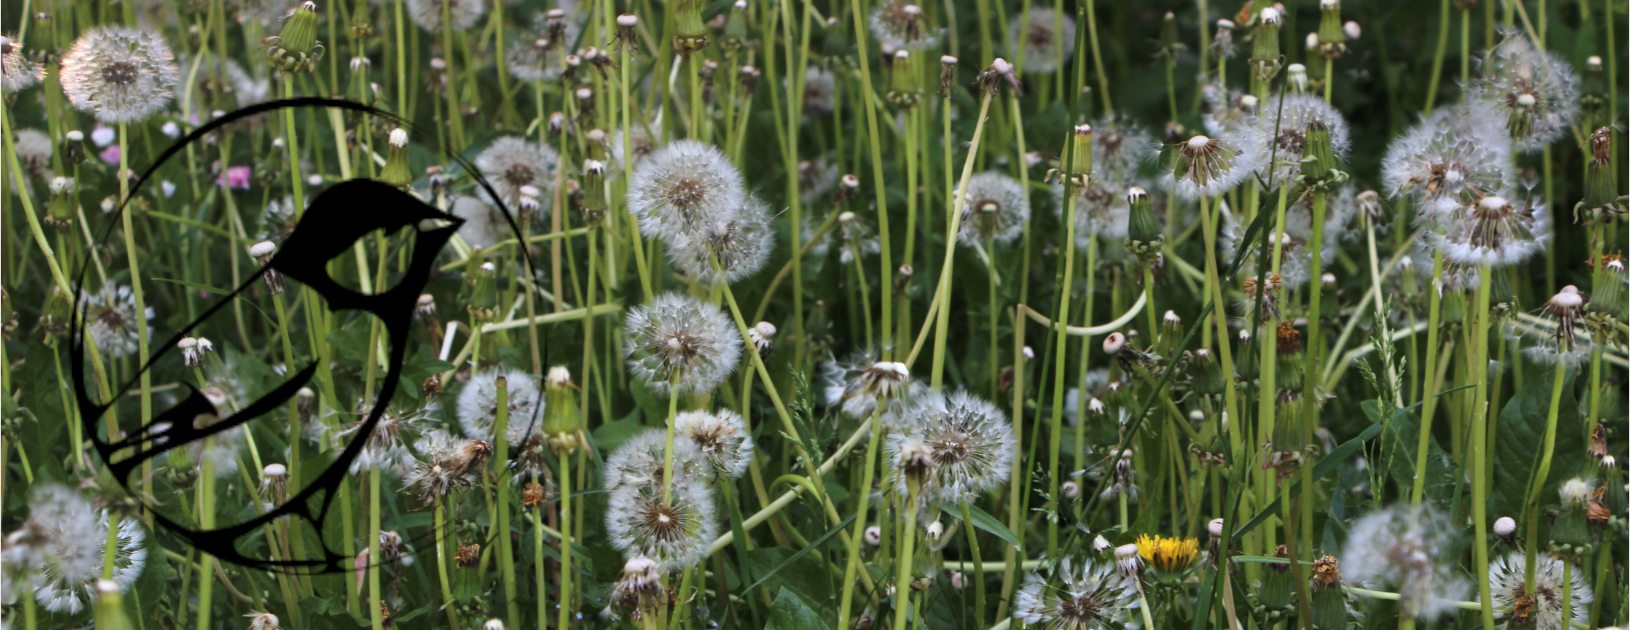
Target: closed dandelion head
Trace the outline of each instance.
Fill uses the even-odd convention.
[[[1400,604],[1403,614],[1429,621],[1453,610],[1455,602],[1463,598],[1468,589],[1468,583],[1456,574],[1453,567],[1439,563],[1440,559],[1451,557],[1451,537],[1453,530],[1445,517],[1428,506],[1417,507],[1393,506],[1364,516],[1352,525],[1343,555],[1345,576],[1355,583],[1371,587],[1389,587],[1400,594]]]
[[[637,306],[630,310],[626,322],[627,344],[625,350],[630,373],[656,391],[665,392],[671,388],[676,394],[699,394],[711,391],[732,372],[741,352],[741,339],[728,317],[715,305],[677,294],[659,295],[651,304]]]
[[[1390,144],[1382,160],[1382,180],[1390,197],[1407,196],[1416,202],[1418,210],[1424,217],[1435,218],[1451,213],[1468,197],[1493,194],[1503,189],[1512,177],[1511,141],[1498,112],[1489,105],[1478,101],[1470,101],[1437,110],[1432,116],[1416,124]]]
[[[935,47],[938,42],[937,32],[926,25],[926,18],[920,5],[902,0],[890,0],[872,12],[869,19],[870,31],[884,50],[914,49],[925,49]]]
[[[1075,21],[1067,15],[1044,8],[1035,8],[1026,13],[1009,17],[1009,39],[1019,48],[1014,53],[1015,57],[1023,59],[1024,71],[1028,73],[1051,73],[1060,69],[1060,64],[1069,60],[1074,50],[1076,35]]]
[[[442,32],[444,13],[448,19],[447,25],[455,31],[464,31],[475,27],[486,11],[486,0],[406,0],[407,14],[413,23],[427,32],[437,34]]]
[[[10,37],[0,36],[0,89],[8,93],[14,93],[35,85],[43,79],[45,70],[23,55],[23,45]]]
[[[1302,173],[1306,159],[1314,156],[1308,137],[1314,132],[1327,130],[1335,157],[1339,159],[1345,156],[1350,146],[1349,131],[1344,117],[1321,97],[1310,94],[1289,94],[1282,97],[1270,96],[1256,116],[1247,119],[1234,131],[1227,135],[1228,140],[1241,149],[1249,166],[1276,185],[1291,185]]]
[[[1569,580],[1563,578],[1566,560],[1544,553],[1537,554],[1532,590],[1526,587],[1527,558],[1518,550],[1491,562],[1488,570],[1493,604],[1497,616],[1505,622],[1503,628],[1564,629],[1588,623],[1594,592],[1588,583],[1585,570],[1577,566],[1571,567]],[[1565,610],[1562,603],[1565,597],[1569,600],[1569,608]]]
[[[74,490],[55,484],[43,484],[33,489],[29,502],[29,517],[19,528],[7,534],[0,557],[7,571],[8,589],[19,587],[10,577],[17,575],[32,589],[36,600],[48,612],[72,615],[84,609],[102,575],[109,525],[106,511],[98,511],[90,500]],[[139,520],[122,518],[115,533],[112,581],[126,591],[133,585],[146,565],[145,533]]]
[[[172,97],[181,76],[173,53],[160,35],[152,31],[121,26],[100,26],[87,31],[76,40],[61,61],[60,80],[64,93],[75,108],[91,114],[103,123],[127,123],[141,121],[163,109]]]
[[[540,433],[543,407],[543,398],[533,377],[522,371],[514,370],[503,371],[489,368],[472,375],[461,391],[457,400],[457,417],[464,434],[472,438],[493,441],[498,411],[498,378],[504,378],[506,388],[508,413],[505,439],[512,445],[523,444],[529,437]]]
[[[662,487],[623,487],[611,493],[606,519],[607,533],[614,547],[631,557],[646,557],[657,563],[660,570],[670,573],[693,566],[705,556],[708,547],[718,535],[714,502],[709,487],[699,479],[674,479],[669,498],[664,501]]]
[[[862,419],[870,416],[879,404],[888,405],[906,395],[912,383],[908,368],[903,363],[888,361],[875,361],[870,356],[860,355],[848,362],[827,361],[822,367],[825,380],[824,395],[827,405],[841,410],[843,414],[856,419]]]
[[[1446,261],[1467,265],[1507,266],[1521,262],[1544,250],[1551,237],[1550,211],[1530,198],[1489,195],[1463,205],[1444,221],[1442,235],[1436,235]]]
[[[514,136],[506,136],[498,139],[476,157],[475,165],[491,182],[495,190],[509,203],[518,200],[522,186],[531,186],[543,191],[552,189],[554,170],[558,167],[559,157],[555,150],[545,145]]]
[[[691,411],[678,414],[674,421],[674,429],[677,435],[687,437],[696,447],[702,458],[716,474],[733,478],[742,476],[753,456],[754,443],[747,424],[740,415],[730,409],[721,409],[715,412]]]
[[[1198,556],[1199,547],[1197,539],[1172,537],[1157,535],[1152,537],[1147,534],[1140,534],[1135,542],[1140,557],[1149,565],[1166,572],[1179,572],[1189,567]]]
[[[133,354],[139,350],[139,327],[146,326],[153,316],[153,308],[149,305],[142,317],[138,318],[135,309],[134,295],[129,286],[108,284],[96,293],[83,295],[81,299],[84,305],[85,321],[89,329],[91,339],[104,356],[116,358]]]
[[[1482,57],[1478,78],[1470,86],[1471,98],[1491,105],[1504,114],[1505,126],[1517,149],[1524,152],[1536,150],[1562,137],[1579,113],[1579,79],[1568,63],[1559,56],[1539,49],[1522,34],[1512,33]]]
[[[1022,235],[1024,224],[1029,221],[1030,211],[1026,194],[1020,182],[1008,176],[994,172],[985,172],[973,176],[966,182],[966,193],[958,235],[959,242],[968,246],[983,246],[988,240],[1007,244]]]
[[[767,206],[756,197],[748,196],[746,206],[721,218],[705,223],[669,239],[668,258],[676,269],[690,277],[712,283],[730,283],[750,276],[762,269],[774,247],[774,235]]]
[[[653,429],[638,434],[620,446],[607,458],[602,474],[605,489],[612,493],[625,489],[658,488],[662,487],[665,464],[666,431]],[[675,482],[712,479],[706,466],[710,465],[695,441],[680,435],[677,425],[673,451],[673,466]]]
[[[1251,167],[1239,147],[1229,142],[1203,135],[1197,135],[1178,143],[1166,146],[1163,152],[1170,172],[1165,178],[1165,184],[1172,193],[1182,199],[1189,201],[1218,195],[1236,186],[1248,176]]]
[[[898,438],[921,444],[930,465],[922,478],[921,495],[925,501],[958,504],[970,501],[1006,482],[1016,447],[1012,429],[1005,414],[989,402],[961,391],[948,395],[929,390],[896,412],[892,412],[888,423],[896,428]],[[896,471],[896,484],[904,492],[906,480],[901,470],[910,466],[899,466]],[[891,438],[891,452],[899,453],[907,443],[903,442],[898,447]]]
[[[1067,190],[1075,193],[1074,208],[1077,246],[1084,249],[1094,237],[1119,241],[1127,236],[1131,209],[1124,191],[1132,187],[1150,188],[1153,184],[1139,172],[1149,147],[1155,144],[1152,134],[1130,122],[1115,116],[1108,116],[1092,124],[1092,174],[1083,186],[1062,183],[1054,188],[1055,211],[1062,214],[1065,203],[1064,195]]]
[[[719,221],[727,220],[748,204],[741,173],[717,147],[692,140],[679,140],[655,151],[637,164],[629,180],[628,209],[638,220],[642,233],[664,239],[672,239]]]
[[[666,592],[661,583],[662,574],[657,563],[651,559],[641,556],[636,556],[627,560],[623,568],[622,575],[613,589],[611,596],[611,607],[626,615],[633,621],[640,621],[648,615],[655,614],[658,608],[667,603]]]

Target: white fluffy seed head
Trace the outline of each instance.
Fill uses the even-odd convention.
[[[399,149],[405,148],[407,146],[409,139],[408,133],[403,128],[393,128],[389,135],[389,142],[392,147]]]
[[[1208,524],[1208,532],[1212,538],[1221,538],[1224,532],[1224,520],[1221,518],[1213,518]]]
[[[1588,481],[1581,478],[1572,478],[1563,483],[1559,490],[1559,494],[1563,502],[1570,505],[1582,505],[1588,502],[1593,489]]]
[[[1493,525],[1492,530],[1495,535],[1503,539],[1511,537],[1516,531],[1517,526],[1515,520],[1508,516],[1503,516],[1496,519]]]
[[[627,13],[619,15],[616,19],[618,26],[625,28],[632,28],[638,25],[638,19],[636,15]]]

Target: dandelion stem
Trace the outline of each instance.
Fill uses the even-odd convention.
[[[904,630],[910,601],[912,565],[917,524],[919,481],[908,474],[906,502],[900,506],[905,518],[901,532],[902,542],[896,558],[896,573],[893,623],[891,627],[897,630]]]
[[[976,626],[982,626],[986,600],[985,589],[984,568],[976,531],[973,525],[973,520],[969,504],[965,502],[960,507],[961,514],[963,519],[964,531],[969,543],[971,559],[973,564],[975,593],[974,622]]]
[[[510,533],[510,484],[505,475],[509,460],[508,424],[509,420],[509,400],[507,379],[501,376],[496,379],[496,416],[493,429],[494,433],[495,451],[492,463],[492,475],[496,476],[497,496],[497,518],[495,524],[506,611],[510,627],[520,627],[519,604],[514,562],[513,539]]]
[[[983,94],[974,134],[965,158],[959,182],[953,199],[948,202],[950,213],[946,235],[946,250],[939,274],[939,280],[934,299],[938,306],[935,323],[933,365],[931,373],[931,387],[938,388],[942,385],[950,306],[949,299],[953,262],[961,216],[966,202],[968,180],[971,176],[994,93],[988,90]]]
[[[450,628],[459,628],[456,610],[456,605],[450,585],[447,568],[446,549],[447,545],[445,521],[446,510],[443,500],[438,499],[434,507],[433,522],[433,542],[436,547],[437,573],[443,601],[441,608],[446,612]]]
[[[1479,267],[1479,277],[1483,279],[1476,291],[1476,318],[1468,329],[1474,332],[1474,347],[1471,352],[1471,366],[1475,385],[1470,444],[1473,509],[1475,572],[1478,584],[1482,620],[1485,628],[1495,627],[1488,570],[1489,559],[1487,511],[1488,473],[1487,453],[1488,417],[1489,402],[1487,398],[1490,295],[1493,279],[1491,265],[1484,264]]]
[[[572,481],[570,463],[572,453],[558,453],[557,458],[559,463],[561,491],[561,519],[559,599],[557,618],[557,628],[569,628],[571,608],[572,583],[571,514]],[[540,626],[544,624],[544,618],[540,615],[539,622]],[[539,535],[541,544],[541,531]]]
[[[861,0],[850,0],[857,47],[861,80],[860,100],[866,113],[867,129],[873,178],[871,186],[874,190],[880,242],[880,268],[885,280],[894,268],[891,253],[891,238],[881,145],[873,87],[870,70],[871,57],[868,51],[867,36],[864,23],[866,14],[861,7]],[[880,343],[884,359],[888,358],[896,352],[892,345],[893,299],[892,292],[886,289],[880,291],[881,311],[881,320],[884,324]],[[984,110],[988,105],[988,96],[980,117],[982,127]]]
[[[1539,463],[1529,484],[1525,506],[1527,529],[1527,539],[1524,583],[1526,592],[1534,592],[1537,552],[1540,540],[1539,529],[1539,502],[1542,491],[1549,475],[1555,448],[1560,403],[1562,399],[1567,366],[1565,361],[1558,360],[1553,373],[1553,386],[1546,421],[1546,427],[1541,447]],[[1571,591],[1567,586],[1569,582],[1564,578],[1564,592]],[[1572,564],[1565,562],[1565,567]]]
[[[867,421],[871,429],[862,470],[861,483],[856,493],[857,501],[851,539],[857,541],[863,540],[868,521],[867,517],[877,464],[878,452],[883,435],[881,417],[882,403],[880,402]],[[855,584],[855,575],[860,563],[860,544],[850,545],[847,551],[837,627],[848,629]]]

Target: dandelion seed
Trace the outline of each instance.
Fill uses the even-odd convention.
[[[1490,104],[1505,114],[1505,126],[1517,149],[1525,152],[1537,150],[1561,137],[1579,113],[1579,82],[1577,76],[1562,57],[1539,49],[1522,34],[1512,33],[1482,57],[1479,76],[1470,87],[1470,98]]]
[[[1026,13],[1009,17],[1009,40],[1015,43],[1020,49],[1013,54],[1024,61],[1024,71],[1028,73],[1052,73],[1057,71],[1062,63],[1068,61],[1074,52],[1076,26],[1074,20],[1067,15],[1044,8],[1035,8]]]
[[[678,414],[674,421],[674,429],[677,435],[685,436],[695,444],[701,456],[717,475],[733,478],[739,477],[745,472],[754,452],[754,443],[747,424],[740,415],[730,409],[721,409],[715,412],[691,411]]]
[[[1520,551],[1505,555],[1491,564],[1488,569],[1493,605],[1497,613],[1506,622],[1502,627],[1519,627],[1543,630],[1556,630],[1588,623],[1594,594],[1583,569],[1576,566],[1571,568],[1569,580],[1565,582],[1563,577],[1566,560],[1544,553],[1537,554],[1532,591],[1526,587],[1526,556]],[[1570,600],[1568,610],[1563,608],[1564,595]]]
[[[962,391],[947,395],[929,390],[898,411],[892,412],[885,422],[896,430],[886,445],[892,459],[909,455],[914,443],[926,449],[929,465],[923,480],[921,495],[925,503],[936,502],[958,504],[973,500],[1007,481],[1016,447],[1012,429],[1005,414],[990,403]],[[905,470],[898,466],[894,472],[895,482],[901,493],[906,492]]]
[[[670,293],[658,296],[652,303],[631,308],[626,321],[627,344],[625,350],[630,373],[656,391],[665,393],[671,389],[678,394],[699,394],[711,391],[733,371],[741,351],[741,340],[730,320],[717,306],[681,295]]]
[[[489,178],[495,190],[507,202],[513,202],[518,199],[521,187],[532,186],[542,191],[552,190],[553,177],[559,161],[559,155],[550,147],[515,136],[505,136],[496,140],[475,158],[475,166]]]
[[[472,438],[493,440],[498,411],[498,379],[503,377],[506,387],[508,414],[504,437],[512,445],[519,445],[540,432],[543,407],[542,396],[533,377],[519,370],[487,369],[472,375],[458,396],[456,413],[463,433]]]
[[[1453,531],[1446,518],[1429,507],[1393,506],[1364,516],[1353,524],[1342,556],[1350,578],[1361,584],[1390,586],[1399,593],[1402,614],[1429,621],[1453,610],[1455,601],[1461,600],[1468,589],[1467,581],[1455,574],[1453,567],[1438,563],[1440,559],[1450,557],[1450,537]]]
[[[679,140],[655,151],[637,164],[629,180],[628,210],[638,219],[642,233],[659,238],[673,238],[712,223],[727,220],[746,205],[746,194],[741,173],[720,150],[713,146],[690,140]]]
[[[975,247],[983,246],[989,241],[1008,243],[1019,237],[1030,215],[1027,196],[1020,182],[1008,176],[994,172],[976,174],[966,182],[966,192],[958,234],[959,241],[966,246]]]
[[[120,26],[101,26],[87,31],[76,40],[61,61],[60,79],[64,93],[75,108],[93,115],[100,121],[108,124],[138,122],[160,111],[170,100],[180,77],[173,53],[157,32]]]

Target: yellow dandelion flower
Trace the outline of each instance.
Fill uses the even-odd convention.
[[[1198,540],[1194,538],[1184,538],[1168,537],[1157,535],[1153,537],[1141,533],[1135,542],[1140,556],[1149,564],[1163,571],[1179,571],[1188,567],[1198,557],[1199,547]]]

